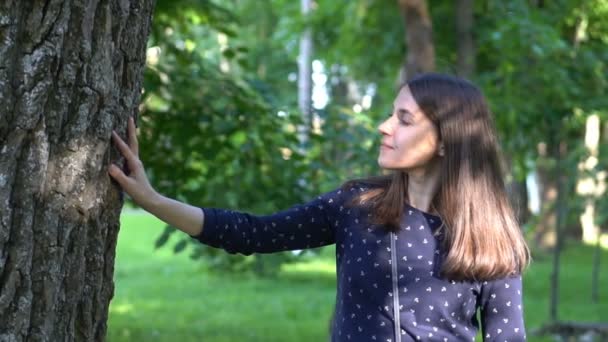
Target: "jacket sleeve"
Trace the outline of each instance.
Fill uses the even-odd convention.
[[[312,248],[335,243],[335,216],[342,208],[345,191],[338,189],[317,197],[316,199],[305,204],[296,205],[286,210],[269,215],[258,216],[247,213],[214,208],[201,208],[204,213],[204,220],[202,232],[197,236],[191,236],[200,242],[210,246],[223,249],[232,254],[238,253],[248,255],[255,253],[270,253],[282,251]]]
[[[518,275],[516,276],[511,276],[483,283],[481,292],[480,305],[483,341],[513,341],[515,342],[526,341],[526,335],[524,321],[522,294],[522,277]]]

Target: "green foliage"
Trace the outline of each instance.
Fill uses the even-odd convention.
[[[395,91],[397,76],[406,52],[403,19],[396,2],[365,0],[341,1],[319,1],[309,17],[302,17],[298,2],[283,0],[244,0],[225,2],[194,0],[158,1],[150,45],[160,47],[160,58],[146,69],[145,93],[141,124],[142,157],[158,190],[177,199],[208,206],[225,207],[258,213],[274,212],[337,186],[347,179],[376,173],[377,140],[376,126],[389,110]],[[475,3],[476,73],[472,80],[485,91],[493,110],[503,150],[511,164],[513,175],[520,180],[532,169],[548,165],[550,171],[565,174],[573,182],[581,175],[576,164],[587,155],[582,140],[586,117],[595,112],[607,120],[608,48],[608,4],[601,0],[561,0],[542,3],[542,8],[527,0],[506,1],[489,0]],[[329,105],[316,113],[322,124],[301,154],[294,128],[302,122],[296,106],[296,60],[301,32],[308,27],[313,30],[315,57],[325,65],[328,79]],[[453,1],[429,0],[438,71],[453,73],[456,60],[455,7]],[[264,258],[229,256],[223,252],[200,246],[193,254],[225,268],[274,269],[263,265]],[[537,147],[543,142],[550,150],[560,142],[567,143],[569,153],[558,160],[555,154],[540,157]],[[358,113],[352,109],[369,87],[375,89],[371,110]],[[568,187],[569,211],[574,225],[580,201],[575,201],[572,182]],[[606,169],[606,138],[603,139],[596,173]],[[293,258],[293,254],[269,256],[268,266]],[[174,229],[168,227],[156,245],[163,245]],[[608,208],[605,195],[598,205]]]
[[[576,182],[583,175],[577,165],[589,155],[584,145],[585,122],[588,116],[608,108],[608,100],[604,94],[608,84],[608,58],[605,40],[608,36],[605,22],[608,16],[605,1],[562,1],[545,2],[541,8],[526,1],[487,1],[476,15],[476,30],[478,43],[476,80],[486,92],[493,109],[503,148],[513,166],[513,175],[522,180],[531,169],[543,169],[549,180],[562,176],[568,181],[560,195],[564,197],[566,226],[578,230],[580,215],[583,211],[584,199],[576,195]],[[539,145],[544,145],[548,153],[544,156],[539,151]],[[565,146],[565,153],[558,153],[560,144]],[[546,210],[542,215],[550,215]],[[556,208],[550,205],[546,208]]]
[[[208,1],[184,1],[177,6],[163,2],[158,5],[150,43],[161,54],[146,68],[144,105],[140,122],[141,154],[152,181],[159,192],[182,201],[214,207],[229,208],[260,214],[274,212],[311,199],[315,195],[339,186],[346,179],[374,172],[376,152],[372,152],[375,124],[362,114],[345,107],[329,107],[317,115],[324,123],[321,131],[312,134],[308,145],[301,149],[294,128],[301,123],[300,113],[296,110],[296,85],[287,75],[297,72],[294,49],[290,47],[290,42],[298,39],[298,19],[284,15],[300,9],[288,3],[278,9],[269,1],[242,1],[223,7]],[[273,275],[282,263],[296,260],[298,256],[292,253],[248,256],[228,255],[223,251],[196,244],[192,258],[202,258],[217,269],[237,271],[252,269],[260,274]],[[157,249],[165,245],[175,229],[167,226],[156,242]],[[185,239],[172,248],[177,252],[184,250]]]
[[[523,164],[526,159],[535,157],[536,145],[540,142],[552,143],[562,138],[580,139],[585,117],[573,117],[575,107],[588,111],[606,105],[605,100],[599,101],[601,91],[606,85],[606,76],[593,71],[606,62],[601,56],[602,50],[596,50],[597,46],[583,42],[576,43],[574,33],[577,23],[576,17],[581,10],[579,1],[559,1],[548,3],[544,8],[535,8],[525,1],[489,1],[484,15],[480,16],[479,25],[478,78],[489,98],[496,113],[496,123],[504,138],[503,142],[505,149]],[[564,136],[556,137],[557,132]]]
[[[306,165],[304,157],[296,152],[297,140],[292,127],[299,122],[296,114],[287,112],[282,117],[277,115],[279,108],[270,101],[263,84],[246,66],[245,61],[250,50],[236,39],[227,38],[222,45],[220,33],[235,38],[237,33],[236,20],[232,12],[211,2],[181,1],[178,7],[161,1],[158,6],[150,44],[161,54],[145,71],[145,94],[140,125],[141,154],[152,182],[159,192],[182,201],[210,206],[233,208],[260,213],[277,210],[285,203],[294,203],[302,200],[311,193],[297,184]],[[222,268],[239,267],[250,264],[252,260],[239,256],[228,256],[223,252],[199,245],[194,257],[204,256]],[[174,229],[168,226],[156,242],[157,247],[164,246]],[[274,259],[289,260],[291,255],[267,256],[268,265],[278,264]],[[273,272],[273,267],[260,265],[259,256],[254,261],[258,269]],[[181,240],[174,248],[175,253],[185,249],[186,240]],[[290,158],[284,157],[280,149],[292,151]]]

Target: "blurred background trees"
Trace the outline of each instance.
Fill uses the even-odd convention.
[[[348,178],[376,173],[377,122],[387,113],[398,83],[424,70],[465,75],[482,88],[491,103],[505,153],[514,200],[520,203],[520,216],[537,248],[554,246],[558,198],[565,199],[564,233],[589,242],[595,241],[604,218],[598,209],[588,209],[589,205],[602,207],[601,194],[577,185],[583,178],[596,185],[602,182],[605,135],[599,138],[606,125],[606,73],[608,29],[606,1],[427,1],[399,0],[392,4],[383,1],[313,2],[309,15],[303,17],[298,2],[278,0],[200,1],[196,0],[158,1],[149,49],[141,126],[143,154],[155,184],[162,192],[190,202],[262,212],[273,211],[339,185]],[[310,139],[304,149],[300,149],[296,128],[303,123],[298,104],[298,60],[300,36],[307,30],[311,31],[314,49],[312,67]],[[585,134],[599,136],[592,148],[585,144]],[[594,216],[594,223],[588,227],[581,215]],[[538,190],[525,186],[533,178]],[[564,176],[566,183],[560,188],[558,175]],[[535,215],[531,215],[529,206],[531,199]]]
[[[510,194],[535,256],[544,257],[546,251],[555,251],[551,318],[556,319],[560,248],[567,239],[601,247],[600,237],[608,219],[608,200],[605,191],[608,131],[608,99],[605,95],[608,81],[608,2],[603,0],[526,0],[498,1],[394,0],[312,1],[305,16],[299,2],[283,0],[243,0],[223,1],[188,0],[158,1],[150,41],[140,124],[142,156],[153,183],[162,194],[205,206],[226,207],[261,214],[280,210],[338,186],[347,179],[380,173],[375,163],[379,138],[375,127],[389,111],[398,84],[420,72],[433,71],[462,75],[480,86],[490,101],[504,154]],[[242,257],[194,244],[192,256],[224,270],[252,269],[261,274],[273,274],[282,263],[296,259],[295,253]],[[312,46],[309,65],[298,64],[303,39]],[[302,101],[301,77],[310,77],[308,105]],[[168,226],[156,242],[163,247],[174,230]],[[596,257],[593,280],[596,301],[600,257]],[[185,237],[172,247],[176,251],[184,250],[191,238]],[[603,236],[603,245],[608,247],[608,237]]]

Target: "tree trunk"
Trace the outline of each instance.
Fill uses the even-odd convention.
[[[580,220],[582,231],[582,241],[587,244],[594,244],[596,239],[600,236],[600,228],[597,224],[596,204],[598,199],[603,195],[603,189],[604,185],[597,169],[599,153],[600,131],[601,125],[599,116],[596,113],[587,117],[584,143],[588,153],[585,159],[579,167],[583,171],[581,176],[579,176],[577,187],[577,193],[584,198],[585,204],[584,212],[580,216]]]
[[[511,179],[506,185],[508,195],[511,202],[512,206],[515,211],[517,219],[520,225],[524,225],[530,219],[531,215],[530,210],[528,206],[528,196],[526,184],[525,180],[521,181],[515,179]]]
[[[114,292],[113,277],[115,250],[122,201],[118,188],[107,175],[107,165],[120,157],[118,151],[111,147],[110,136],[113,128],[124,136],[127,118],[137,113],[141,92],[146,43],[153,9],[153,0],[59,0],[37,1],[1,0],[0,6],[0,341],[100,341],[105,339],[109,302]]]
[[[554,141],[550,138],[548,143],[539,144],[539,158],[536,165],[540,191],[540,219],[534,230],[534,249],[542,249],[546,250],[555,246],[556,242],[556,233],[554,229],[557,220],[555,207],[558,195],[558,187],[555,166],[552,166],[550,160],[556,158],[555,146],[560,142]]]
[[[550,305],[549,308],[550,318],[552,322],[558,321],[559,293],[560,265],[561,261],[560,258],[565,239],[564,235],[567,213],[566,193],[567,183],[566,176],[559,172],[566,162],[567,146],[564,141],[558,143],[557,149],[557,160],[555,172],[555,176],[557,184],[556,211],[556,219],[554,228],[556,238],[555,245],[553,249],[553,261],[551,277]]]
[[[308,141],[309,133],[311,129],[312,121],[312,112],[311,108],[312,94],[312,53],[313,45],[311,28],[307,26],[300,39],[300,47],[298,59],[298,106],[303,116],[303,125],[300,126],[298,135],[301,143],[305,145]],[[309,16],[312,6],[312,0],[301,0],[301,11],[303,16]]]
[[[470,78],[473,76],[475,67],[475,52],[473,34],[473,27],[474,19],[473,12],[474,0],[458,0],[456,3],[456,21],[457,43],[457,71],[459,75],[466,78]]]
[[[426,1],[424,0],[398,0],[399,7],[405,22],[405,28],[407,52],[405,63],[400,74],[400,84],[421,73],[433,71],[435,68],[435,54],[432,33],[432,20],[429,14]]]
[[[543,180],[541,196],[541,217],[539,223],[534,229],[534,249],[548,250],[556,245],[556,238],[555,231],[551,228],[556,225],[556,216],[554,207],[557,196],[557,187],[556,183],[548,178],[542,173],[539,170],[539,179]]]
[[[594,254],[593,260],[592,271],[591,296],[592,303],[599,304],[599,292],[600,266],[600,259],[602,251],[601,240],[601,230],[600,230],[597,237]]]

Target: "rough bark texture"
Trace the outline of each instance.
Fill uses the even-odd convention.
[[[107,174],[107,165],[120,157],[110,142],[111,130],[115,129],[124,136],[127,118],[137,113],[141,91],[146,44],[154,0],[0,0],[0,341],[99,341],[105,338],[109,302],[113,295],[113,276],[115,249],[122,203],[117,186],[113,184]]]
[[[432,20],[429,14],[426,1],[424,0],[397,0],[403,17],[405,21],[405,27],[407,51],[405,64],[400,76],[400,82],[402,83],[421,73],[433,71],[435,68],[435,53],[432,35]]]

